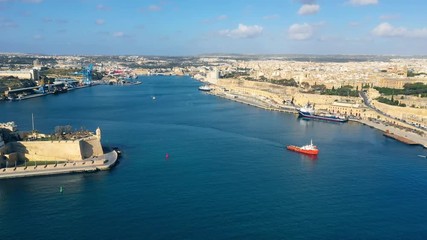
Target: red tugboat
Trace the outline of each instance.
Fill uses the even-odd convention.
[[[312,155],[316,155],[320,152],[319,151],[315,145],[314,146],[311,140],[311,143],[308,145],[307,145],[300,147],[292,145],[287,146],[287,149],[293,151],[306,154]]]

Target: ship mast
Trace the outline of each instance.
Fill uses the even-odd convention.
[[[32,112],[32,131],[33,133],[35,129],[34,122],[34,116]]]

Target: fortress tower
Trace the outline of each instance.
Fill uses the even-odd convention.
[[[96,130],[96,135],[99,139],[100,141],[101,139],[101,129],[98,127]]]

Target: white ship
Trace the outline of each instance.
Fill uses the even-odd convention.
[[[202,85],[204,86],[200,86],[198,89],[202,91],[210,91],[213,89],[208,85]]]

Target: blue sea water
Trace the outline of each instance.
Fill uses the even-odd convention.
[[[134,86],[99,86],[77,90],[64,94],[17,102],[0,102],[0,122],[15,121],[21,130],[31,130],[31,114],[34,113],[36,130],[52,134],[55,126],[68,124],[77,129],[84,128],[94,131],[98,125],[102,130],[103,145],[117,146],[124,151],[122,161],[111,171],[92,173],[0,180],[0,239],[272,239],[427,239],[427,160],[416,155],[426,155],[426,150],[417,146],[409,146],[385,137],[377,130],[355,123],[340,124],[324,122],[300,120],[294,114],[268,111],[209,95],[197,90],[200,83],[188,77],[152,76],[142,78],[143,84]],[[287,144],[306,145],[311,139],[320,148],[320,155],[315,159],[284,149]]]

